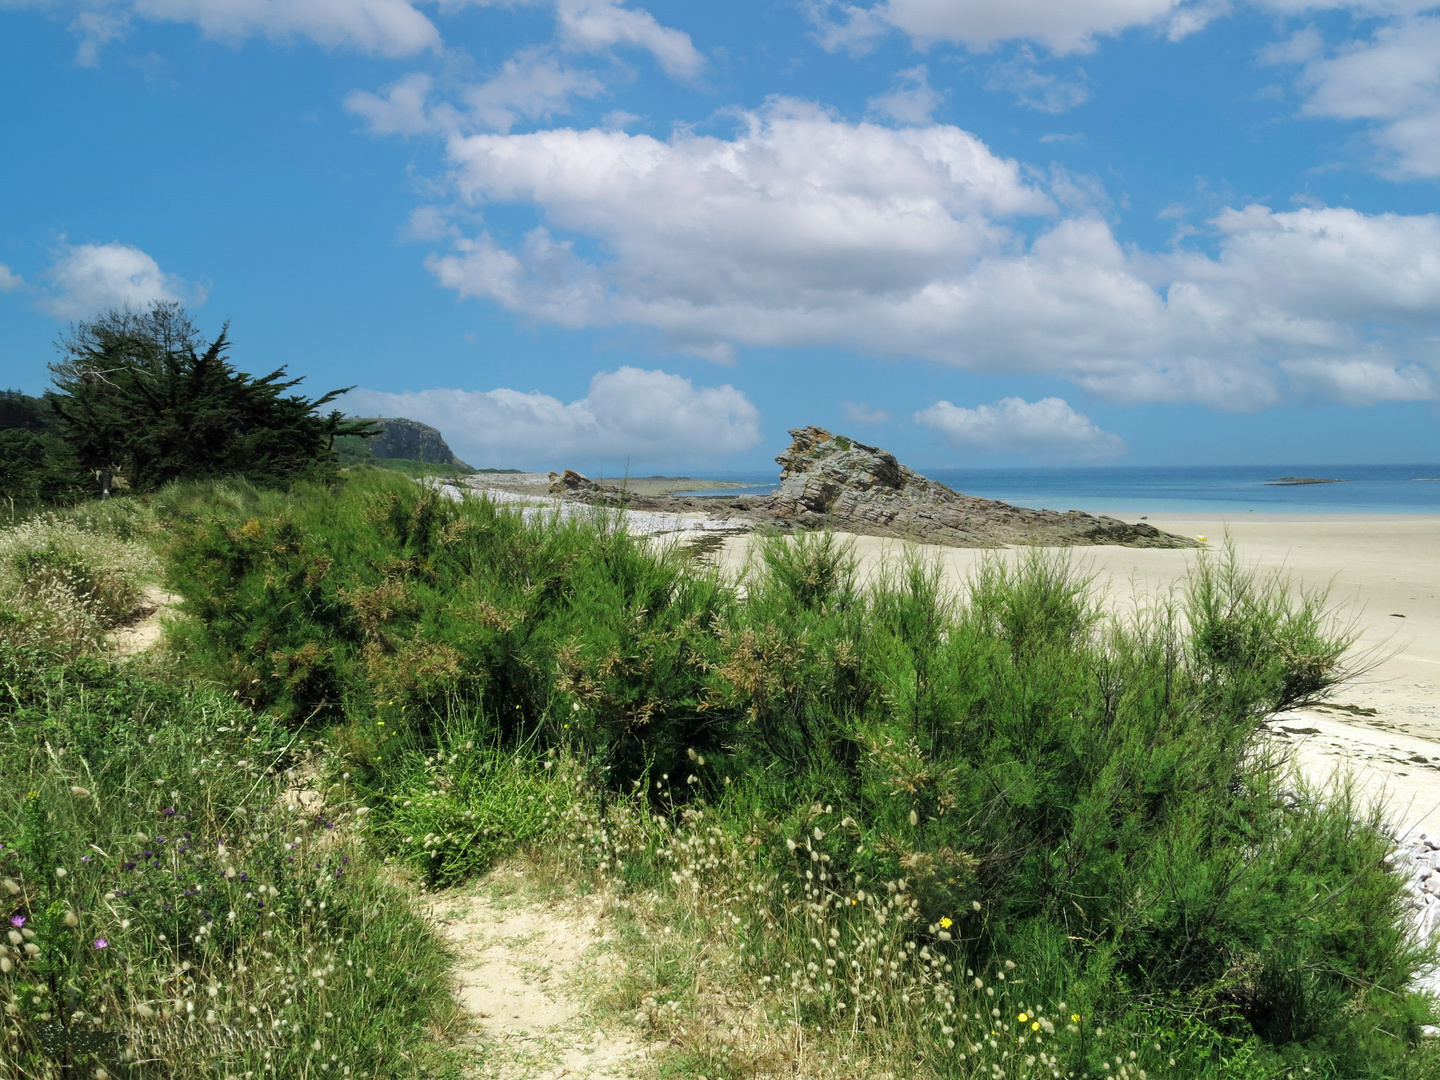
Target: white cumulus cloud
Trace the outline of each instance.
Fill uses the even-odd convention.
[[[0,264],[0,292],[9,292],[21,288],[24,284],[23,278],[4,264]]]
[[[704,69],[704,59],[685,32],[663,25],[645,9],[628,6],[625,0],[440,0],[442,11],[475,6],[494,7],[549,6],[555,14],[559,43],[563,48],[579,52],[604,53],[618,46],[626,46],[648,51],[665,72],[675,78],[693,79]]]
[[[32,7],[70,18],[71,29],[82,39],[76,59],[83,66],[94,66],[101,46],[124,35],[132,19],[192,24],[209,38],[236,42],[257,35],[277,40],[306,39],[326,47],[350,49],[388,57],[406,56],[438,48],[442,41],[434,24],[409,0],[9,0],[0,6]]]
[[[421,72],[408,74],[386,87],[378,94],[357,89],[345,98],[345,109],[362,118],[371,133],[379,135],[413,135],[427,133],[457,133],[473,130],[509,131],[517,122],[545,120],[569,112],[574,98],[594,98],[605,92],[606,84],[596,73],[575,68],[546,49],[524,49],[505,61],[491,78],[454,88],[456,101],[432,100],[436,85],[434,76]]]
[[[890,0],[869,6],[833,0],[812,0],[806,5],[824,47],[860,49],[891,27],[909,36],[919,48],[935,42],[960,43],[978,52],[1005,41],[1032,41],[1057,54],[1091,51],[1097,36],[1112,35],[1134,27],[1152,26],[1166,29],[1172,38],[1198,30],[1224,9],[1212,0],[1007,0],[1003,2],[976,2],[972,0]]]
[[[428,99],[434,84],[433,76],[426,73],[412,73],[397,80],[384,89],[383,95],[357,90],[347,96],[344,103],[347,110],[363,119],[372,133],[382,135],[408,135],[440,130],[443,125],[430,115]]]
[[[495,76],[464,91],[462,98],[472,115],[486,128],[507,132],[519,120],[535,121],[569,113],[572,98],[595,98],[605,91],[605,83],[592,72],[579,70],[540,50],[524,50],[506,61]]]
[[[440,30],[421,9],[428,0],[0,0],[0,7],[38,9],[69,20],[71,30],[81,39],[76,61],[82,66],[95,66],[102,46],[125,36],[133,19],[193,24],[208,38],[237,42],[257,35],[280,41],[304,39],[329,48],[347,49],[388,57],[410,56],[443,48]],[[620,45],[647,50],[670,76],[692,80],[704,69],[704,60],[687,33],[661,24],[648,11],[627,6],[624,0],[438,0],[441,13],[471,6],[507,6],[542,3],[554,9],[559,42],[567,50],[604,53]]]
[[[1282,366],[1294,387],[1303,395],[1320,397],[1347,404],[1373,404],[1383,401],[1435,400],[1440,397],[1440,373],[1418,364],[1407,364],[1397,368],[1392,363],[1358,358],[1347,361],[1322,362],[1301,360],[1284,362]]]
[[[441,46],[439,31],[409,0],[134,0],[135,14],[150,19],[194,23],[206,36],[223,39],[239,39],[259,35],[280,39],[302,37],[328,47],[345,47],[386,56],[404,56]]]
[[[941,432],[952,446],[992,453],[1021,454],[1033,459],[1098,461],[1111,460],[1123,454],[1126,448],[1119,436],[1101,429],[1083,414],[1076,413],[1065,400],[1052,397],[1029,403],[1020,397],[1007,397],[992,405],[964,408],[943,400],[914,415],[916,422]]]
[[[699,387],[680,375],[628,367],[594,375],[586,397],[566,403],[548,394],[502,389],[486,391],[438,389],[401,393],[355,390],[345,397],[346,410],[359,415],[403,416],[436,426],[462,458],[477,466],[515,467],[603,462],[622,468],[627,463],[711,462],[760,442],[759,412],[743,393],[731,386]]]
[[[872,355],[921,358],[973,371],[1056,375],[1109,400],[1197,402],[1225,409],[1258,409],[1277,403],[1299,384],[1286,370],[1350,372],[1388,370],[1355,402],[1416,394],[1407,370],[1435,367],[1433,342],[1440,329],[1440,215],[1379,215],[1322,206],[1279,212],[1258,205],[1227,210],[1207,223],[1215,252],[1149,252],[1121,246],[1108,226],[1057,178],[1048,193],[1034,174],[955,126],[900,127],[846,122],[815,106],[778,100],[742,120],[733,139],[679,132],[666,141],[614,130],[551,130],[527,134],[452,136],[447,149],[456,196],[473,207],[509,202],[536,207],[543,223],[512,246],[487,233],[460,237],[426,262],[443,286],[531,318],[573,328],[628,324],[653,328],[666,346],[725,362],[737,347],[837,346]],[[1336,374],[1335,389],[1355,383]]]
[[[1303,111],[1309,115],[1368,123],[1379,155],[1379,170],[1397,179],[1432,178],[1440,176],[1440,16],[1432,15],[1395,19],[1380,26],[1368,40],[1350,41],[1325,56],[1318,34],[1301,32],[1289,41],[1289,51],[1279,49],[1270,57],[1279,62],[1304,60],[1300,83],[1310,94]]]
[[[85,318],[112,307],[143,308],[157,302],[180,301],[188,290],[184,283],[174,276],[163,272],[155,259],[136,247],[121,243],[70,245],[60,251],[46,274],[52,290],[40,305],[49,313],[62,318]]]
[[[628,45],[649,51],[663,70],[673,77],[689,79],[698,76],[705,63],[687,33],[661,25],[648,11],[627,7],[618,0],[556,0],[556,12],[561,41],[569,47],[585,51],[600,51],[619,45]]]

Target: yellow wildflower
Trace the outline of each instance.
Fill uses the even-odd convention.
[[[953,924],[952,920],[948,917],[943,917],[938,921],[942,929],[949,929]]]

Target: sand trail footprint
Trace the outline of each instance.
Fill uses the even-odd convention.
[[[599,898],[570,896],[562,901],[535,900],[527,896],[525,871],[502,867],[471,888],[437,897],[431,909],[432,920],[457,953],[456,997],[474,1020],[484,1048],[482,1062],[473,1075],[498,1080],[557,1080],[561,1077],[589,1080],[627,1080],[648,1075],[646,1045],[624,1031],[596,1021],[585,1006],[582,984],[606,949]]]

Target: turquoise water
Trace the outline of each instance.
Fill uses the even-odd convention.
[[[1114,467],[975,469],[933,469],[926,474],[966,494],[1037,508],[1142,514],[1157,513],[1266,513],[1332,514],[1337,513],[1440,514],[1440,464],[1431,465]],[[746,483],[745,493],[763,494],[775,490],[777,475],[742,474],[722,478]],[[1270,486],[1265,481],[1286,476],[1336,478],[1342,483],[1295,486]],[[695,491],[695,494],[734,495],[741,491]]]

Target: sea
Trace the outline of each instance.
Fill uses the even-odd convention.
[[[1440,464],[1423,465],[1315,465],[1143,467],[1127,466],[1048,468],[934,469],[925,474],[965,494],[1036,508],[1129,514],[1316,514],[1440,514]],[[776,474],[739,474],[709,478],[741,483],[745,487],[720,490],[700,487],[686,494],[701,496],[771,493],[777,486]],[[1340,480],[1336,483],[1284,485],[1271,482],[1288,476]]]

